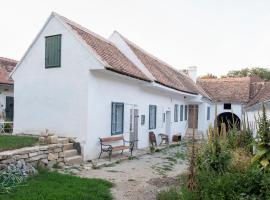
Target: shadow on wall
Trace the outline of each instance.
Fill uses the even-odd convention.
[[[219,114],[217,117],[217,124],[219,128],[219,131],[221,127],[221,123],[225,123],[226,125],[226,129],[228,132],[229,127],[232,127],[234,123],[235,124],[237,129],[240,130],[240,124],[241,122],[239,117],[233,113],[231,112],[226,112]]]

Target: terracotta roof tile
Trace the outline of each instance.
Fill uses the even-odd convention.
[[[237,102],[246,103],[249,101],[250,93],[250,86],[251,78],[249,77],[245,77],[241,78],[230,78],[210,79],[198,79],[197,82],[203,89],[212,99],[213,100],[217,102]]]
[[[123,38],[130,48],[138,58],[155,78],[155,82],[180,91],[196,94],[201,93],[200,89],[199,89],[193,81],[186,75],[179,71],[178,71],[163,61],[162,61],[156,57],[148,53],[129,40],[122,36],[121,37]]]
[[[57,16],[64,22],[88,45],[99,57],[106,65],[106,68],[113,71],[130,76],[136,78],[143,80],[150,81],[150,79],[135,66],[117,47],[112,43],[108,40],[107,40],[76,23],[62,16],[58,15]]]
[[[1,57],[0,58],[0,84],[13,84],[13,80],[9,78],[9,75],[16,65],[17,63],[18,62],[12,59]]]
[[[250,100],[246,106],[246,107],[250,107],[258,103],[264,102],[265,101],[270,100],[270,82],[260,82],[260,88],[256,95]]]

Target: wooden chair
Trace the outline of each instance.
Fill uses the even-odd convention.
[[[157,143],[155,134],[152,130],[150,133],[149,131],[149,140],[152,146],[157,146]]]

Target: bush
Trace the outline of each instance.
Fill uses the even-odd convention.
[[[9,169],[0,171],[0,194],[10,193],[16,189],[14,188],[16,188],[20,185],[25,181],[25,178],[21,171],[15,168],[16,169]]]
[[[162,193],[160,200],[174,199],[183,200],[218,200],[245,200],[270,200],[270,173],[265,173],[255,168],[250,168],[249,170],[242,172],[231,172],[229,171],[222,174],[214,174],[208,171],[200,171],[197,175],[197,188],[193,191],[189,191],[186,186],[182,186],[178,193],[178,191],[172,191],[170,190]]]
[[[231,155],[229,151],[225,148],[222,147],[221,144],[206,144],[203,148],[201,152],[201,153],[198,154],[196,161],[196,165],[198,169],[199,170],[208,171],[213,173],[217,173],[221,174],[228,170],[231,162]],[[217,143],[217,142],[218,141],[214,142]]]

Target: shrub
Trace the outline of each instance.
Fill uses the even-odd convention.
[[[15,168],[13,169],[9,169],[0,171],[0,194],[9,193],[15,190],[15,188],[22,184],[25,180],[25,178],[21,171]]]
[[[270,171],[270,123],[268,119],[267,118],[264,103],[262,106],[262,115],[259,115],[258,127],[259,127],[257,132],[258,136],[258,141],[256,142],[256,146],[257,150],[256,155],[253,157],[252,162],[260,166],[263,170],[268,171]]]

